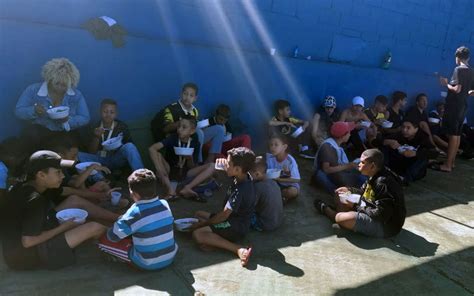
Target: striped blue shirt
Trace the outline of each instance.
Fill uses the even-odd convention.
[[[178,246],[174,241],[173,224],[174,218],[167,202],[156,197],[148,200],[141,200],[132,205],[126,213],[116,221],[113,227],[108,230],[107,235],[109,240],[116,242],[128,236],[132,236],[133,245],[129,251],[129,257],[132,262],[143,269],[154,270],[163,268],[171,264],[178,250]]]

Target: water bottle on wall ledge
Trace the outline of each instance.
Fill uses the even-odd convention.
[[[390,67],[392,58],[392,54],[389,50],[385,56],[384,61],[382,65],[383,70],[384,69],[388,69]]]
[[[296,46],[293,52],[293,57],[296,58],[298,57],[299,53],[299,48],[300,47]]]

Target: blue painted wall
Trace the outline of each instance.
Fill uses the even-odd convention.
[[[75,63],[81,72],[79,88],[86,97],[91,113],[97,118],[97,109],[101,97],[112,97],[119,100],[123,120],[133,120],[148,116],[179,96],[181,84],[187,81],[196,81],[201,89],[197,105],[203,115],[211,112],[219,102],[226,102],[234,109],[236,118],[242,121],[253,136],[263,133],[262,123],[272,112],[272,101],[278,98],[288,98],[293,104],[294,113],[302,117],[310,116],[325,95],[335,95],[340,106],[347,105],[353,96],[360,95],[370,101],[378,94],[388,94],[397,89],[406,91],[412,99],[419,92],[426,92],[433,101],[439,99],[440,88],[433,72],[449,76],[454,66],[454,49],[461,45],[467,45],[474,49],[474,1],[466,0],[257,0],[253,1],[173,0],[60,0],[0,0],[0,92],[2,100],[0,138],[16,134],[20,124],[12,113],[18,97],[27,85],[40,81],[41,66],[52,57],[67,57]],[[114,18],[128,31],[125,48],[115,48],[110,41],[99,41],[80,26],[89,19],[104,15]],[[388,50],[393,54],[392,64],[389,70],[379,68]],[[295,46],[299,47],[300,59],[291,58]],[[270,48],[276,48],[276,55],[270,55]],[[474,115],[471,102],[470,118]]]

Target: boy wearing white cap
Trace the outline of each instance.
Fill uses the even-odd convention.
[[[362,153],[366,148],[364,141],[359,133],[361,131],[367,129],[367,138],[372,138],[376,133],[376,129],[375,125],[371,122],[367,115],[363,111],[365,104],[364,100],[361,96],[357,96],[352,99],[352,107],[345,110],[341,113],[340,121],[349,122],[355,122],[355,129],[351,132],[351,136],[349,140],[354,146],[357,153]]]

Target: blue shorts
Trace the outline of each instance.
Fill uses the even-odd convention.
[[[364,213],[358,212],[356,218],[356,222],[354,227],[354,231],[370,237],[380,238],[384,238],[385,237],[385,233],[383,228],[383,224],[380,222],[372,219],[371,217]]]

